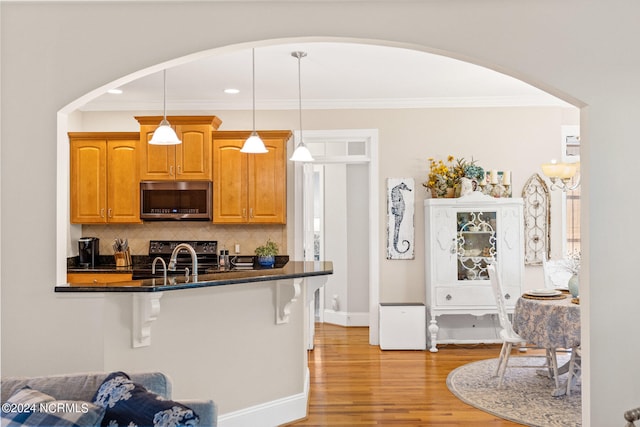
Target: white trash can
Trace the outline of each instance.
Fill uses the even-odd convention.
[[[379,308],[379,342],[381,350],[426,350],[426,309],[424,304],[420,303],[380,303]]]

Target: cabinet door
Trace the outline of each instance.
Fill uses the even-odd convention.
[[[506,206],[499,211],[498,224],[498,239],[497,246],[503,248],[497,255],[503,286],[505,287],[520,287],[523,281],[524,267],[523,240],[524,220],[521,206]]]
[[[140,144],[135,140],[116,140],[107,142],[107,168],[108,172],[107,189],[107,221],[113,223],[140,223],[140,199],[137,146]]]
[[[212,180],[211,165],[212,160],[211,125],[204,125],[192,124],[190,125],[180,125],[176,126],[176,131],[182,143],[175,147],[175,163],[176,179],[183,180]]]
[[[71,168],[70,179],[71,223],[103,223],[107,221],[106,214],[107,196],[106,147],[108,143],[104,140],[72,140],[70,144],[70,162]]]
[[[457,212],[457,236],[458,280],[467,281],[489,281],[487,266],[500,255],[504,248],[497,246],[497,208],[480,208],[462,209]]]
[[[457,280],[457,274],[456,270],[457,260],[456,214],[453,208],[447,207],[433,207],[431,213],[431,228],[430,232],[432,241],[429,243],[430,247],[428,251],[431,258],[429,264],[433,270],[431,274],[434,279],[433,285],[454,284]]]
[[[139,158],[140,162],[139,166],[140,176],[140,180],[174,180],[176,175],[175,166],[175,146],[171,145],[150,145],[148,142],[152,137],[157,125],[140,125],[140,131]]]
[[[262,138],[269,152],[264,154],[248,155],[248,221],[252,223],[286,223],[286,194],[285,190],[286,176],[285,160],[286,156],[286,141],[274,138]]]
[[[248,214],[247,203],[247,155],[240,152],[245,139],[218,139],[213,141],[214,196],[214,215],[213,222],[218,223],[246,223]]]

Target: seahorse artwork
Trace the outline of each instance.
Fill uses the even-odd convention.
[[[414,182],[412,178],[399,179],[389,178],[387,183],[388,189],[388,221],[387,230],[388,234],[387,245],[387,259],[414,259],[413,245],[414,237],[413,217],[414,209],[414,198],[413,194]]]

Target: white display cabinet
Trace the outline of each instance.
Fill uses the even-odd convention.
[[[430,351],[437,352],[437,344],[461,344],[483,342],[500,342],[495,333],[488,334],[486,338],[478,337],[467,339],[447,338],[438,340],[438,317],[445,315],[470,315],[478,317],[497,313],[493,293],[486,269],[487,265],[496,260],[500,271],[508,311],[512,313],[516,302],[523,290],[524,265],[523,236],[523,200],[519,198],[495,198],[476,191],[467,196],[458,198],[434,198],[425,200],[425,259],[426,297],[429,320],[428,334],[430,339]]]

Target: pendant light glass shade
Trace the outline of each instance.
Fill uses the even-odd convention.
[[[149,144],[156,145],[176,145],[182,143],[173,129],[170,125],[166,118],[166,68],[163,72],[163,81],[164,79],[163,88],[163,119],[160,123],[158,127],[154,132]]]
[[[303,142],[300,142],[295,149],[293,154],[290,159],[291,161],[298,162],[313,162],[314,160],[309,150]]]
[[[264,144],[262,140],[259,136],[256,130],[255,119],[256,108],[255,107],[255,49],[252,49],[252,71],[253,115],[253,130],[251,134],[248,139],[244,142],[243,146],[240,151],[244,153],[258,154],[267,153],[268,151]]]
[[[253,131],[249,138],[244,142],[241,152],[246,153],[255,153],[253,154],[267,153],[268,151],[265,146],[263,142],[259,136],[256,131]]]
[[[298,162],[313,162],[314,160],[309,150],[304,143],[303,139],[302,130],[302,113],[301,98],[302,100],[301,91],[301,81],[300,60],[307,55],[305,52],[295,51],[290,54],[294,57],[298,59],[298,81],[299,103],[299,122],[300,126],[299,135],[299,142],[296,147],[293,154],[290,158],[291,161]]]

